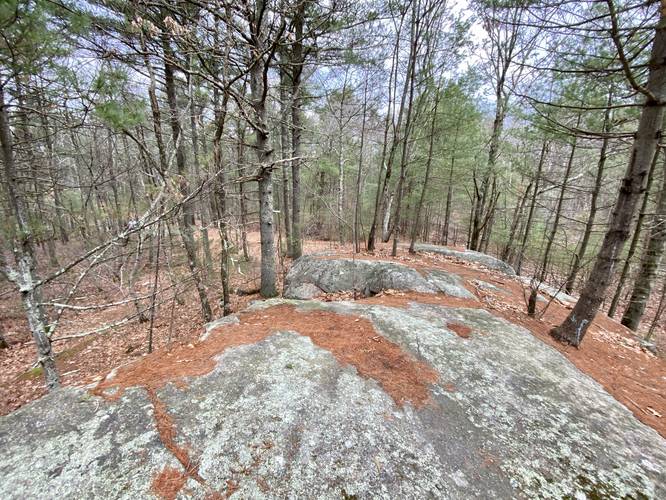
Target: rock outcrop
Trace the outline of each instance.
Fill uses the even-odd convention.
[[[574,305],[578,299],[568,294],[564,291],[546,284],[547,283],[538,283],[538,291],[543,292],[550,297],[558,301],[563,304],[568,305]],[[520,278],[523,283],[528,286],[532,286],[532,278],[524,276]]]
[[[357,302],[295,301],[277,299],[254,303],[249,310],[209,329],[207,338],[198,344],[148,356],[118,370],[94,390],[66,388],[0,419],[0,498],[56,498],[261,498],[666,498],[666,440],[640,422],[590,378],[576,369],[568,360],[525,330],[481,309],[457,308],[413,302],[404,308]]]
[[[510,276],[516,275],[515,270],[508,264],[496,258],[486,254],[470,250],[457,250],[442,246],[427,244],[416,244],[414,249],[418,252],[434,253],[457,259],[461,261],[478,264],[490,269],[499,271]]]
[[[386,290],[413,291],[423,293],[444,293],[453,297],[469,299],[475,299],[475,295],[466,289],[461,279],[455,274],[435,269],[430,269],[420,272],[408,266],[388,261],[344,258],[331,258],[306,255],[296,260],[286,276],[284,297],[295,299],[310,299],[329,293],[355,291],[362,296],[371,296]]]

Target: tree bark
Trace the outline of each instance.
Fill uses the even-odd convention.
[[[577,276],[581,266],[581,262],[585,255],[593,229],[598,209],[597,204],[599,194],[601,190],[603,179],[605,163],[606,163],[609,138],[605,136],[602,141],[597,168],[594,187],[591,196],[589,214],[581,242],[573,257],[572,266],[566,282],[565,289],[567,293],[571,294],[574,288]],[[610,125],[612,98],[612,90],[608,95],[607,108],[604,114],[603,133],[610,133]]]
[[[276,269],[274,231],[273,187],[273,167],[271,160],[272,150],[270,146],[265,104],[268,91],[268,74],[269,62],[263,54],[265,50],[261,22],[262,17],[252,14],[250,24],[253,43],[250,54],[250,96],[253,112],[253,119],[251,123],[255,134],[254,146],[259,166],[257,177],[259,190],[260,217],[261,263],[260,293],[263,298],[275,297],[278,293],[276,279]],[[256,7],[257,11],[262,11],[265,3],[258,1]]]
[[[650,341],[655,331],[658,324],[659,324],[663,314],[666,309],[666,280],[662,286],[662,289],[659,302],[655,315],[652,321],[649,329],[645,337],[645,341]]]
[[[293,258],[299,258],[302,254],[302,226],[301,203],[301,177],[300,173],[301,163],[302,111],[302,98],[301,85],[303,69],[305,62],[305,57],[303,44],[305,13],[309,0],[303,0],[298,3],[294,16],[293,23],[295,40],[292,45],[291,60],[292,64],[291,73],[291,117],[292,161],[291,169],[292,173],[292,195],[291,250]]]
[[[390,206],[387,210],[386,205],[389,200],[388,192],[392,169],[393,158],[395,153],[395,148],[399,142],[399,137],[407,89],[409,73],[406,77],[401,99],[401,104],[399,108],[397,126],[391,119],[394,113],[393,105],[397,91],[397,77],[400,48],[401,32],[407,10],[406,8],[401,14],[400,23],[393,50],[389,83],[389,101],[384,130],[381,160],[378,175],[378,180],[373,218],[369,231],[367,248],[369,252],[374,252],[375,246],[376,232],[379,225],[382,205],[385,211],[384,220],[390,219]],[[389,131],[393,125],[394,133],[387,162],[387,150]],[[382,172],[385,167],[386,173],[382,183]]]
[[[229,250],[230,246],[228,234],[228,216],[226,190],[226,168],[223,156],[222,145],[222,137],[226,123],[228,99],[229,95],[225,93],[220,106],[219,101],[219,96],[215,101],[215,113],[216,127],[213,139],[213,154],[214,164],[217,176],[215,184],[215,194],[218,225],[218,230],[220,238],[220,278],[222,286],[222,299],[220,302],[223,311],[223,315],[226,316],[231,313],[230,298],[229,267]]]
[[[249,262],[250,258],[247,240],[247,212],[244,185],[243,181],[238,183],[239,204],[241,231],[241,243],[244,260]],[[240,116],[237,121],[238,146],[237,147],[238,171],[238,176],[242,178],[245,158],[245,127],[241,120]]]
[[[49,329],[42,305],[43,301],[41,287],[37,285],[39,279],[36,273],[33,243],[33,236],[28,216],[26,201],[23,196],[14,160],[13,145],[8,110],[4,98],[4,88],[0,85],[0,144],[2,151],[5,179],[5,187],[8,197],[10,209],[10,214],[13,219],[16,228],[15,241],[12,246],[16,265],[16,269],[12,269],[6,274],[18,287],[32,336],[37,348],[38,362],[43,371],[47,388],[51,390],[59,387],[59,380],[50,338],[48,334]]]
[[[280,68],[280,138],[281,158],[284,162],[282,165],[282,201],[281,212],[283,217],[285,233],[285,237],[287,244],[287,255],[292,258],[293,254],[292,219],[290,215],[291,200],[289,193],[290,182],[289,173],[289,163],[285,161],[290,157],[292,146],[289,134],[290,127],[289,125],[292,108],[287,90],[287,74],[286,69]]]
[[[627,172],[622,181],[611,219],[600,250],[579,300],[565,321],[551,332],[553,337],[576,346],[581,343],[589,326],[602,304],[620,253],[624,244],[629,236],[631,222],[639,199],[644,190],[649,168],[662,133],[666,88],[666,10],[661,10],[659,23],[656,28],[650,57],[647,88],[648,92],[642,109],[637,132],[635,136]]]
[[[342,244],[344,243],[344,228],[345,222],[343,214],[344,213],[345,183],[345,175],[344,162],[345,164],[343,139],[344,129],[344,108],[347,94],[348,78],[348,71],[345,71],[345,75],[340,100],[338,122],[338,181],[337,204],[338,241]]]
[[[635,280],[631,298],[622,318],[621,323],[632,330],[637,330],[649,299],[663,253],[666,240],[666,168],[664,168],[663,184],[659,193],[655,215],[653,219],[648,242],[642,254],[639,272]]]
[[[173,56],[168,38],[164,34],[162,40],[164,70],[165,88],[169,110],[169,115],[173,142],[176,148],[176,163],[180,195],[184,198],[188,197],[189,191],[187,180],[187,171],[184,146],[182,138],[182,129],[180,124],[173,65],[170,61]],[[212,312],[201,276],[192,229],[194,218],[191,201],[181,205],[181,215],[178,219],[179,229],[186,253],[188,264],[200,301],[203,321],[207,323],[212,320]]]
[[[629,248],[619,277],[617,286],[609,307],[607,315],[610,317],[614,317],[630,270],[633,258],[640,242],[644,222],[647,210],[653,179],[654,173],[658,159],[659,151],[657,151],[653,159],[648,176],[645,191],[643,195],[640,209],[638,214]]]
[[[359,158],[356,182],[356,198],[354,206],[353,236],[354,244],[354,251],[359,254],[360,250],[360,240],[359,236],[360,228],[361,204],[361,184],[363,161],[366,125],[367,105],[367,86],[368,80],[367,76],[364,85],[364,95],[362,117],[361,138],[360,136]]]
[[[512,220],[507,242],[501,256],[501,260],[508,262],[512,255],[514,247],[513,244],[519,224],[523,214],[525,204],[531,191],[533,185],[533,181],[530,181],[527,186],[516,207]]]
[[[414,254],[415,252],[415,244],[419,226],[420,216],[425,197],[429,183],[433,155],[435,131],[437,114],[440,100],[440,91],[438,87],[435,94],[435,101],[432,113],[428,151],[424,181],[416,210],[416,216],[412,229],[409,253]]]
[[[201,179],[201,167],[200,162],[198,125],[197,124],[197,106],[194,89],[194,76],[190,74],[188,77],[188,92],[190,125],[194,174],[195,181],[198,185]],[[210,221],[210,211],[207,209],[206,204],[199,200],[196,205],[199,216],[201,227],[200,231],[201,235],[202,257],[202,268],[204,276],[207,282],[212,273],[212,256],[208,231],[208,225]],[[193,62],[190,61],[190,67]]]
[[[574,136],[563,180],[561,186],[555,213],[554,220],[547,238],[547,242],[540,267],[540,271],[537,278],[537,286],[532,286],[530,298],[528,305],[528,315],[534,316],[536,309],[536,302],[539,286],[545,281],[550,260],[550,253],[557,234],[567,187],[574,161],[577,145],[577,136]],[[577,122],[576,129],[579,125],[581,116],[579,114]]]
[[[409,138],[411,131],[416,69],[416,61],[418,53],[418,40],[420,32],[419,28],[421,19],[421,14],[418,8],[418,2],[413,2],[412,17],[410,31],[410,53],[405,88],[409,85],[409,91],[402,144],[401,158],[400,163],[400,174],[398,179],[396,205],[393,217],[393,223],[391,227],[394,229],[394,236],[391,256],[396,257],[400,229],[401,207],[403,195],[403,189],[406,173],[409,148]]]
[[[442,232],[444,245],[448,245],[448,237],[450,224],[453,178],[456,155],[456,150],[460,124],[460,120],[457,120],[451,156],[451,160],[449,168],[448,184],[447,189],[445,209],[445,215],[444,226]]]
[[[544,140],[541,151],[536,174],[534,181],[534,188],[527,220],[525,226],[525,230],[521,242],[520,248],[518,252],[515,265],[517,274],[520,275],[525,250],[530,233],[537,202],[544,163],[549,151],[549,145],[548,141]]]

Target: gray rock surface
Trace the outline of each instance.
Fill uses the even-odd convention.
[[[473,280],[473,284],[482,290],[488,291],[501,294],[509,295],[512,293],[504,288],[503,288],[496,285],[482,280],[477,279]]]
[[[415,250],[419,252],[425,252],[434,253],[457,259],[463,261],[479,264],[493,270],[499,271],[510,276],[514,276],[516,274],[514,269],[508,264],[496,258],[486,254],[470,250],[459,251],[447,247],[429,244],[415,244]]]
[[[208,498],[215,492],[241,498],[666,498],[666,440],[640,422],[590,378],[577,370],[567,359],[523,329],[480,309],[453,308],[415,303],[405,309],[351,302],[292,301],[278,299],[253,303],[250,309],[262,309],[268,315],[273,307],[288,302],[305,311],[318,309],[368,318],[382,336],[434,367],[440,380],[430,387],[431,402],[423,407],[398,406],[375,380],[361,377],[353,367],[340,364],[334,356],[295,331],[278,331],[259,343],[228,349],[217,357],[216,369],[204,376],[187,379],[187,386],[168,385],[158,392],[177,429],[176,442],[190,451],[203,482],[188,479],[178,498]],[[160,440],[153,418],[153,407],[143,389],[132,389],[112,404],[89,394],[82,389],[63,389],[0,419],[0,498],[151,498],[151,480],[166,466],[182,468]],[[450,321],[467,325],[474,331],[469,339],[461,338],[448,328]],[[223,326],[210,335],[226,335]]]
[[[562,290],[546,284],[547,283],[540,283],[538,286],[538,292],[544,292],[549,298],[553,298],[561,303],[565,305],[573,305],[577,302],[577,298],[568,294]],[[532,279],[528,276],[522,276],[519,278],[526,286],[532,286]],[[549,299],[544,298],[543,301],[548,301]]]
[[[422,274],[412,268],[395,262],[344,258],[319,258],[315,256],[306,255],[296,260],[286,276],[284,296],[293,299],[312,299],[324,294],[351,291],[355,290],[362,295],[371,296],[387,289],[428,293],[441,292],[454,297],[475,299],[475,295],[465,288],[462,279],[455,274],[440,270],[428,270]]]
[[[210,335],[213,331],[223,326],[239,324],[240,322],[238,317],[235,313],[227,316],[217,319],[205,325],[204,329],[204,333],[200,336],[200,340],[206,340]]]
[[[153,477],[166,463],[176,467],[180,464],[163,445],[155,428],[150,402],[144,390],[130,390],[119,403],[110,403],[89,395],[85,390],[68,388],[57,391],[0,419],[0,499],[140,498],[149,493]]]

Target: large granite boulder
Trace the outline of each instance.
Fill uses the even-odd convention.
[[[459,251],[447,247],[429,244],[415,244],[415,251],[422,252],[434,253],[457,259],[463,261],[478,264],[493,270],[499,271],[510,276],[516,275],[515,270],[508,264],[501,260],[486,254],[470,250]]]
[[[302,299],[310,299],[329,293],[355,291],[364,296],[371,296],[386,290],[413,291],[423,293],[441,293],[460,298],[475,299],[475,295],[465,288],[462,279],[455,274],[440,270],[430,269],[420,272],[408,266],[389,261],[343,258],[328,258],[306,255],[296,260],[286,276],[284,294],[285,298]]]
[[[0,497],[4,499],[45,498],[331,498],[666,498],[666,442],[554,349],[541,342],[524,329],[482,310],[413,303],[403,308],[355,302],[292,301],[277,299],[254,304],[249,310],[209,330],[207,340],[166,353],[155,353],[118,370],[92,394],[85,389],[63,389],[0,419]]]

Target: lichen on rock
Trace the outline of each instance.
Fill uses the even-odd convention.
[[[358,301],[328,302],[276,299],[256,302],[235,317],[209,326],[208,337],[195,346],[154,354],[120,369],[100,387],[121,385],[116,398],[94,396],[82,389],[62,389],[0,420],[0,497],[5,498],[136,498],[154,496],[204,499],[219,495],[238,498],[666,498],[666,440],[639,421],[592,379],[576,369],[562,354],[538,340],[526,330],[481,309],[412,302],[403,308]]]

